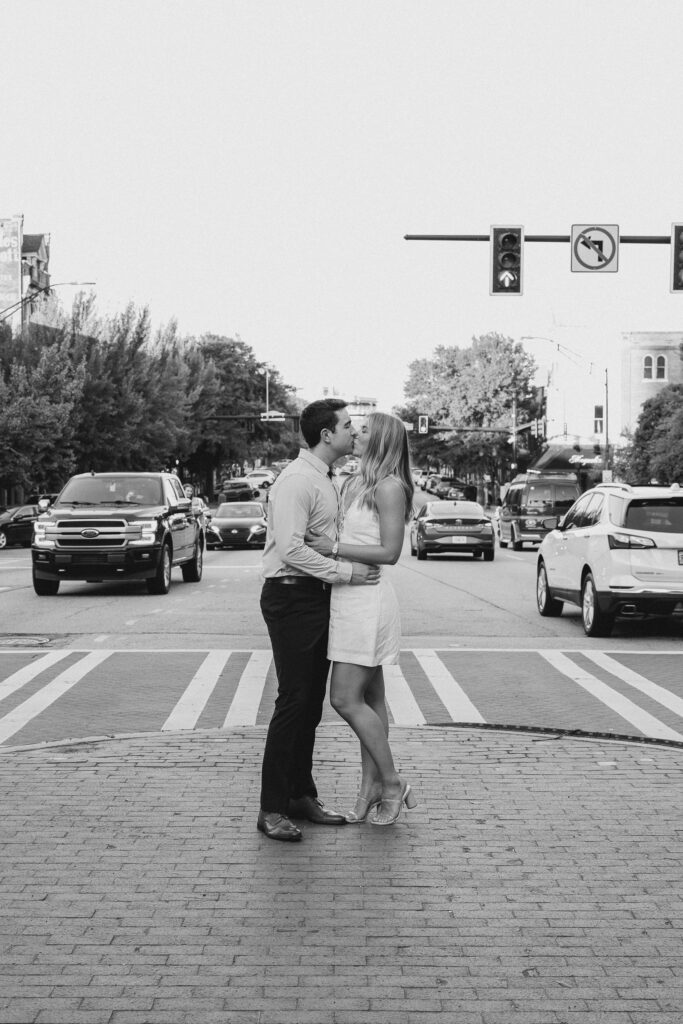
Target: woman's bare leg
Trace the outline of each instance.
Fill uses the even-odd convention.
[[[337,662],[333,664],[330,691],[331,704],[357,735],[361,744],[362,776],[361,793],[368,795],[374,786],[383,790],[394,789],[400,785],[388,740],[388,718],[384,697],[384,682],[381,668],[361,666]]]

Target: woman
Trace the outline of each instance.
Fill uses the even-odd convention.
[[[392,825],[398,818],[404,805],[412,808],[416,803],[410,787],[397,773],[388,740],[389,729],[382,666],[398,663],[400,644],[400,618],[396,594],[384,573],[376,587],[332,587],[328,657],[332,663],[330,702],[358,736],[361,746],[362,782],[354,810],[347,815],[347,822],[369,821],[376,825]],[[414,491],[405,426],[396,416],[375,412],[360,426],[353,453],[361,456],[359,472],[346,480],[341,494],[342,517],[339,542],[335,545],[325,536],[306,540],[318,553],[375,565],[396,564],[402,550],[406,523],[410,517]]]

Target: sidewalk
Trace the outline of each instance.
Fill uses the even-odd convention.
[[[683,749],[438,727],[391,732],[399,769],[412,784],[420,805],[393,828],[305,826],[304,842],[292,845],[267,841],[255,828],[264,729],[147,735],[0,752],[1,835],[0,888],[0,1024],[60,1024],[527,1024],[680,1024],[683,1014]],[[350,807],[357,783],[357,748],[344,726],[320,727],[318,783],[327,806]]]

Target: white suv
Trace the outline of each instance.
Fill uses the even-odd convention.
[[[633,487],[625,484],[601,484],[582,495],[559,522],[555,517],[545,520],[546,527],[552,527],[539,548],[537,566],[537,606],[542,617],[560,615],[565,601],[581,607],[584,632],[590,637],[609,636],[616,617],[641,618],[647,615],[683,614],[683,490],[678,485]]]

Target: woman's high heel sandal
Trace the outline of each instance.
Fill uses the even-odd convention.
[[[394,799],[382,799],[379,807],[374,817],[370,818],[371,824],[382,826],[386,826],[394,824],[398,820],[404,803],[407,808],[413,808],[417,805],[417,801],[409,784],[405,783],[400,796]]]
[[[347,823],[360,823],[366,820],[370,811],[380,806],[381,800],[381,792],[377,791],[372,796],[367,797],[359,793],[352,811],[345,813]]]

